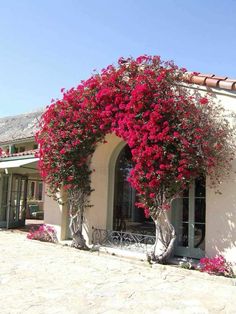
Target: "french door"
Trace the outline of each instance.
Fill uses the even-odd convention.
[[[27,199],[27,177],[21,175],[11,174],[7,175],[3,174],[2,173],[0,183],[0,227],[11,228],[25,225],[25,215]]]
[[[27,201],[27,177],[19,175],[13,175],[12,179],[11,194],[10,206],[9,219],[9,227],[15,227],[20,226],[25,224],[26,205]]]
[[[175,246],[174,254],[177,256],[185,256],[193,258],[202,258],[205,254],[205,213],[206,209],[205,194],[205,179],[201,177],[195,180],[189,190],[184,191],[183,196],[174,200],[172,207],[172,222],[175,228],[177,237],[176,239]]]
[[[1,174],[0,181],[0,227],[6,228],[5,227],[7,226],[7,222],[8,204],[8,192],[9,180],[9,176],[4,174]]]

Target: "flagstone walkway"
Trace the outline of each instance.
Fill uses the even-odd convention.
[[[193,313],[198,314],[219,313],[236,314],[236,280],[210,276],[193,271],[184,270],[171,266],[156,265],[152,267],[149,264],[102,254],[80,251],[64,246],[28,240],[25,233],[6,231],[0,231],[0,313],[38,314],[75,313],[136,313],[185,314]]]

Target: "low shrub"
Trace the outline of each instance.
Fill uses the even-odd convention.
[[[199,268],[199,270],[203,272],[207,272],[208,274],[221,275],[228,277],[234,277],[234,274],[230,263],[226,261],[226,259],[221,255],[217,255],[216,257],[210,258],[205,257],[200,259]]]
[[[47,242],[57,243],[58,241],[56,233],[56,230],[51,226],[43,224],[37,230],[33,229],[31,229],[27,236],[28,239],[37,240]]]

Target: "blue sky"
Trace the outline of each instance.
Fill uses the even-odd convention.
[[[230,0],[188,0],[82,0],[0,0],[0,117],[33,111],[49,104],[52,98],[60,97],[60,91],[62,87],[68,88],[78,85],[81,80],[89,78],[94,68],[98,70],[112,63],[116,63],[119,57],[138,56],[142,54],[159,55],[165,60],[174,60],[176,64],[189,70],[228,76],[236,79],[236,0]]]

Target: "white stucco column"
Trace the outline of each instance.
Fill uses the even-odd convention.
[[[44,220],[45,224],[47,224],[51,225],[56,229],[58,238],[60,240],[65,240],[67,237],[68,215],[68,211],[67,208],[66,203],[64,205],[60,204],[51,197],[50,197],[46,194],[45,193],[44,206]],[[62,201],[66,202],[66,197],[65,193],[63,191],[61,195]],[[45,191],[47,188],[46,186]]]

